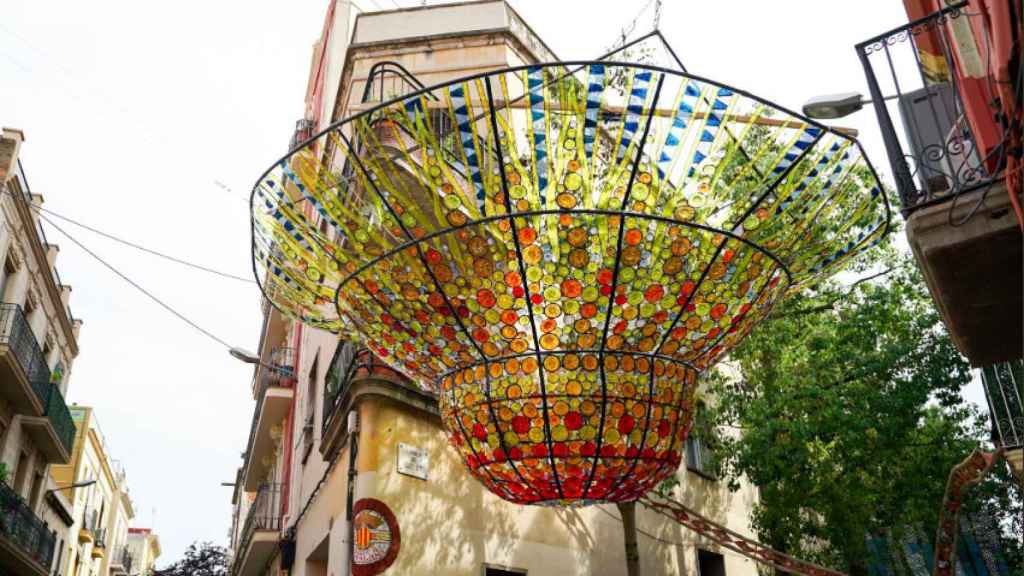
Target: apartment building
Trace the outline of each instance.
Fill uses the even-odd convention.
[[[39,576],[51,574],[67,541],[71,508],[60,483],[50,476],[52,467],[70,462],[76,428],[65,400],[74,360],[78,353],[78,335],[82,320],[76,319],[68,306],[72,288],[62,282],[55,266],[60,247],[49,242],[39,223],[37,209],[42,206],[43,196],[33,193],[19,155],[26,136],[19,130],[4,128],[0,140],[0,296],[0,453],[0,543],[0,573]]]
[[[72,487],[66,490],[73,509],[71,536],[64,550],[57,553],[64,558],[59,573],[68,576],[128,576],[133,565],[133,558],[129,544],[130,524],[135,515],[134,506],[129,493],[126,472],[112,457],[93,408],[75,405],[70,410],[77,429],[71,460],[68,464],[53,467],[53,475],[59,484]]]
[[[376,543],[391,541],[390,574],[623,574],[625,566],[622,523],[613,505],[557,508],[511,505],[488,492],[467,471],[443,431],[437,400],[368,352],[329,333],[289,320],[266,302],[252,392],[256,402],[249,439],[232,500],[232,574],[239,576],[277,575],[287,568],[293,576],[350,574],[353,556],[361,563],[377,554]],[[489,70],[557,59],[509,4],[491,0],[355,14],[350,3],[331,0],[319,42],[315,43],[306,101],[306,117],[298,123],[293,145],[332,123],[424,86]],[[639,513],[641,557],[645,574],[754,575],[755,563],[720,549],[664,518]],[[705,468],[707,452],[696,436],[687,445],[686,463],[678,472],[683,503],[740,534],[750,535],[749,512],[758,495],[749,484],[732,493]],[[365,523],[353,522],[354,509],[373,498],[387,508]]]
[[[155,568],[155,564],[161,553],[159,538],[150,528],[129,528],[128,535],[127,552],[129,556],[126,565],[126,572],[131,576],[145,576],[152,573]]]

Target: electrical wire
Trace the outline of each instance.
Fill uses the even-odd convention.
[[[219,276],[247,283],[256,284],[255,280],[214,269],[169,255],[146,247],[106,232],[42,207],[33,206],[33,209],[46,214],[114,241],[138,250],[176,263],[185,266]]]
[[[169,305],[147,290],[105,260],[43,214],[39,214],[40,218],[116,275],[160,306],[184,322],[203,335],[228,349],[232,348],[230,344],[199,325]]]

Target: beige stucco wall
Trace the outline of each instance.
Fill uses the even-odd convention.
[[[484,564],[526,569],[529,574],[621,575],[624,566],[623,533],[616,507],[608,505],[566,509],[510,505],[489,493],[465,471],[435,418],[409,410],[388,401],[381,401],[373,441],[359,449],[376,452],[376,497],[389,505],[397,516],[402,532],[402,548],[392,572],[396,574],[418,574],[432,570],[447,574],[479,575]],[[641,556],[646,574],[695,574],[696,549],[702,544],[687,530],[650,512],[639,512]],[[722,483],[706,480],[682,469],[679,475],[682,485],[679,498],[697,511],[741,533],[749,534],[748,513],[757,493],[747,485],[731,494]],[[397,473],[397,444],[401,442],[429,449],[430,459],[429,479],[425,481]],[[751,561],[726,553],[726,570],[729,575],[753,574],[757,571]]]

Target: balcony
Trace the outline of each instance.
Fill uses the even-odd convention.
[[[84,508],[82,516],[82,522],[79,529],[78,538],[79,544],[95,543],[96,530],[98,523],[98,511],[87,508]]]
[[[93,530],[95,537],[91,553],[91,557],[94,559],[101,559],[105,556],[107,547],[106,538],[106,529],[101,528],[97,528]]]
[[[23,418],[22,425],[33,439],[37,448],[46,456],[49,462],[54,463],[65,464],[69,462],[76,431],[71,415],[59,387],[53,383],[48,383],[46,387],[46,407],[42,416]]]
[[[48,396],[50,373],[41,349],[20,306],[5,303],[0,305],[0,376],[4,384],[0,387],[17,414],[43,415]]]
[[[276,443],[274,429],[286,418],[294,397],[295,376],[294,361],[294,349],[281,347],[273,350],[266,361],[267,367],[259,367],[257,378],[258,387],[256,398],[257,403],[248,444],[244,480],[244,488],[247,492],[255,490],[265,476],[270,464],[267,460],[273,456]]]
[[[111,576],[127,576],[132,574],[133,563],[134,559],[130,552],[130,549],[125,545],[121,545],[114,549],[110,557],[109,568]]]
[[[341,342],[337,347],[326,377],[323,405],[323,417],[320,451],[325,457],[337,451],[347,432],[346,414],[355,397],[364,393],[371,393],[407,403],[429,412],[437,412],[436,401],[413,384],[404,376],[386,365],[367,348],[358,347],[349,342]]]
[[[0,380],[4,383],[0,388],[14,408],[15,412],[25,415],[22,424],[50,463],[66,464],[69,460],[76,430],[59,387],[50,381],[50,373],[42,352],[20,306],[12,304],[0,304]]]
[[[1024,473],[1024,391],[1024,359],[984,367],[981,373],[992,424],[992,438],[995,445],[1004,449],[1007,458],[1019,477]]]
[[[280,538],[281,522],[280,510],[281,506],[280,484],[262,484],[257,489],[255,498],[248,511],[241,535],[240,545],[236,551],[231,572],[233,576],[255,576],[263,573],[271,556],[276,553]]]
[[[1000,105],[991,88],[997,84],[985,65],[986,44],[990,44],[984,18],[971,18],[963,1],[857,45],[902,206],[908,240],[932,296],[955,345],[976,367],[1020,358],[1024,343],[1020,319],[1024,313],[1023,237],[1012,203],[1006,179],[1008,131],[993,119]],[[992,61],[1011,57],[991,42]],[[901,120],[898,128],[894,116]]]
[[[47,528],[44,522],[36,516],[26,502],[5,483],[0,481],[0,573],[39,576],[46,576],[52,560],[55,544],[55,536]]]

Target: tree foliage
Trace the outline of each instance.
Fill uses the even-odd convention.
[[[743,475],[760,488],[760,498],[752,522],[760,537],[773,547],[857,574],[867,574],[865,535],[889,528],[921,526],[930,534],[935,528],[949,470],[985,439],[985,418],[961,398],[961,390],[972,378],[969,366],[952,345],[911,258],[890,249],[876,261],[861,265],[857,272],[872,280],[851,284],[832,283],[808,294],[791,298],[753,332],[731,356],[742,375],[740,383],[712,377],[709,392],[717,398],[711,416],[715,428],[733,427],[739,434],[721,434],[715,445],[719,474],[734,486]],[[983,496],[974,504],[995,513],[1020,534],[1020,491],[1007,474],[999,474],[979,491]],[[1006,538],[1011,558],[1020,545]]]
[[[228,576],[229,554],[227,549],[208,542],[194,543],[185,550],[183,558],[163,569],[154,571],[154,576]]]

